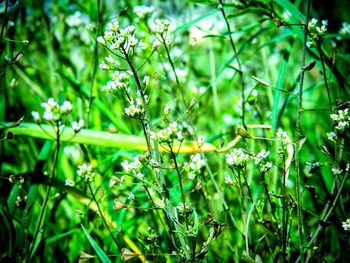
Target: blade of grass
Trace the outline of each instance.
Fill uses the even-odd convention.
[[[107,132],[83,129],[77,135],[72,128],[65,128],[60,139],[63,142],[79,143],[84,144],[106,147],[118,148],[123,149],[132,150],[147,151],[147,144],[143,136],[137,136],[121,134],[112,134]],[[39,125],[31,123],[23,123],[19,126],[11,129],[11,130],[15,136],[28,136],[43,139],[54,140],[54,131],[50,125]],[[181,144],[179,143],[174,143],[173,150],[180,153],[194,153],[198,152],[197,142],[192,141]],[[204,143],[201,148],[202,152],[216,151],[218,149],[213,145],[208,143]],[[159,149],[164,152],[170,150],[165,145]],[[10,123],[1,123],[4,125],[10,125]],[[2,126],[0,129],[5,129]]]
[[[283,85],[287,67],[289,58],[291,53],[295,37],[291,37],[289,41],[289,44],[287,48],[283,53],[282,61],[281,64],[278,75],[277,81],[275,86],[276,88],[274,92],[274,100],[272,112],[272,132],[274,133],[278,125],[279,107],[279,101],[281,93],[282,88],[283,90]]]
[[[102,262],[105,263],[112,263],[112,262],[100,247],[96,242],[90,235],[86,230],[83,225],[84,224],[81,224],[81,228],[82,228],[85,235],[93,248]]]

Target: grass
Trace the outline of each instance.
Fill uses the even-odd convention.
[[[0,210],[1,238],[0,261],[8,262],[71,261],[212,262],[341,262],[349,259],[348,191],[349,157],[349,91],[348,72],[349,25],[340,23],[349,19],[347,12],[340,12],[338,17],[327,17],[309,1],[154,1],[151,13],[142,18],[133,8],[145,3],[141,1],[73,1],[27,3],[7,1],[1,2],[0,135],[0,171],[2,196]],[[327,30],[321,26],[324,18],[328,20]],[[118,39],[123,43],[119,46],[110,45]],[[83,127],[72,123],[84,119]],[[36,119],[31,116],[33,111],[39,112]],[[105,31],[114,31],[110,39]]]

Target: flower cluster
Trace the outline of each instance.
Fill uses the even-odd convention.
[[[129,107],[125,108],[124,112],[125,114],[126,115],[133,118],[139,118],[143,116],[145,112],[143,101],[142,102],[141,98],[136,98],[136,100],[130,100],[129,103],[130,103]]]
[[[272,168],[272,163],[267,161],[266,160],[269,154],[269,151],[267,151],[264,149],[262,149],[259,153],[254,156],[254,157],[255,164],[257,164],[259,168],[260,172],[264,173],[268,171],[268,170]]]
[[[154,12],[154,7],[152,6],[147,6],[143,5],[141,6],[135,6],[133,10],[136,15],[140,20],[146,18],[152,13]]]
[[[84,182],[88,183],[93,181],[95,176],[95,172],[93,172],[93,169],[91,164],[87,164],[85,163],[83,164],[78,166],[77,174]]]
[[[113,177],[110,179],[109,187],[113,187],[115,184],[119,184],[120,188],[122,188],[123,183],[125,178],[126,177],[122,176],[119,178],[115,176],[111,176]]]
[[[349,231],[350,229],[350,219],[348,219],[344,222],[342,222],[342,227],[345,229],[343,230]]]
[[[155,33],[161,35],[165,33],[169,30],[170,22],[166,19],[156,19],[154,20],[154,24],[152,28],[152,29],[154,32]]]
[[[190,204],[185,203],[185,205],[181,202],[180,204],[176,206],[178,212],[180,216],[183,216],[191,214],[193,210],[192,205]]]
[[[227,154],[226,155],[226,161],[227,165],[231,168],[243,168],[246,164],[246,163],[250,158],[250,156],[249,155],[245,153],[243,149],[239,148],[240,149],[233,149],[231,153]]]
[[[125,173],[132,174],[134,175],[141,180],[144,176],[141,172],[141,170],[143,166],[140,160],[140,156],[138,155],[136,156],[135,156],[132,162],[125,160],[121,163],[121,165]]]
[[[104,36],[99,36],[97,39],[98,43],[107,47],[112,50],[118,50],[124,54],[128,54],[131,49],[135,47],[138,43],[138,41],[135,36],[135,27],[133,26],[128,26],[124,28],[120,28],[118,20],[114,22],[108,24],[108,30],[104,32]]]
[[[311,40],[307,42],[307,45],[310,49],[311,48],[318,45],[318,44],[322,42],[324,36],[327,30],[328,22],[327,20],[322,20],[322,26],[318,26],[318,20],[314,18],[312,18],[308,25],[308,28]]]
[[[344,22],[342,23],[342,27],[339,31],[339,35],[344,38],[350,38],[350,23]]]
[[[183,139],[183,136],[181,131],[179,130],[177,122],[171,122],[173,123],[169,123],[168,127],[165,128],[160,130],[157,132],[156,133],[152,131],[150,133],[150,138],[159,142],[171,142],[174,138],[176,135],[176,139],[180,141],[184,140]]]
[[[340,131],[344,131],[346,129],[350,127],[350,118],[348,110],[348,108],[347,108],[343,110],[338,110],[337,114],[331,114],[330,116],[333,121],[334,121],[335,125],[335,129]]]
[[[187,162],[184,163],[183,166],[186,172],[187,170],[188,174],[188,178],[191,180],[195,179],[196,175],[200,174],[202,168],[205,167],[206,161],[206,160],[201,158],[201,154],[200,153],[196,153],[198,154],[193,155],[192,154],[190,158],[191,160],[189,163]]]
[[[117,89],[122,90],[128,89],[130,84],[130,79],[133,74],[131,71],[119,72],[121,71],[114,71],[110,76],[112,80],[108,82],[105,86],[102,87],[102,91],[109,93],[112,93],[116,91]]]
[[[49,98],[47,102],[45,102],[41,103],[41,105],[45,110],[43,116],[43,118],[50,122],[59,122],[62,118],[62,117],[67,115],[71,112],[73,108],[72,104],[68,101],[64,101],[62,105],[59,105],[53,98]],[[40,123],[41,121],[39,113],[35,111],[31,113],[36,123]]]

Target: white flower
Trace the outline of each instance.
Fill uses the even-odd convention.
[[[73,108],[73,105],[68,101],[64,101],[64,102],[60,107],[61,113],[64,114],[71,112]]]
[[[75,133],[79,132],[83,126],[84,124],[84,120],[80,119],[78,122],[74,121],[72,123],[72,127]]]
[[[120,22],[116,21],[112,23],[108,23],[108,26],[109,30],[114,31],[115,31],[115,32],[119,30],[119,23]]]
[[[155,33],[162,34],[168,31],[170,23],[168,20],[164,19],[155,19],[153,27],[153,30]]]
[[[342,169],[336,168],[335,167],[331,169],[333,174],[334,175],[338,175],[342,173],[344,171]]]
[[[336,133],[334,132],[331,132],[327,133],[327,138],[330,140],[334,140],[336,137]]]
[[[129,195],[128,194],[128,199],[131,200],[135,200],[135,196],[131,191]]]
[[[102,45],[106,45],[104,38],[102,36],[98,36],[100,37],[97,37],[97,42]]]
[[[246,163],[249,159],[249,155],[248,155],[243,151],[244,150],[240,148],[238,149],[233,149],[231,153],[227,154],[226,155],[226,162],[229,167],[240,167],[245,166]]]
[[[36,111],[32,111],[31,114],[35,122],[35,123],[39,124],[41,121],[41,119],[39,113]]]
[[[224,180],[225,184],[231,185],[232,183],[233,185],[233,182],[230,176],[228,175],[224,177],[226,178]]]
[[[264,149],[263,149],[255,156],[254,160],[255,158],[255,164],[257,164],[261,162],[262,160],[267,158],[269,154],[269,151],[267,151]]]
[[[350,219],[348,219],[344,222],[342,222],[342,227],[343,227],[345,231],[349,231],[350,229]]]
[[[197,142],[198,148],[202,147],[204,143],[205,139],[205,137],[201,135],[199,135],[197,139]]]
[[[260,170],[263,174],[264,173],[271,169],[272,168],[272,164],[271,162],[267,162],[263,164],[260,164]]]
[[[169,114],[170,111],[172,106],[171,104],[170,104],[166,104],[164,108],[164,112],[163,110],[164,114],[165,115]]]
[[[66,179],[65,184],[67,186],[73,187],[75,184],[75,182],[74,181],[70,179]]]
[[[79,177],[81,177],[84,182],[92,182],[95,176],[95,174],[92,169],[92,166],[93,165],[84,163],[84,164],[78,166],[78,168],[77,173]]]
[[[183,133],[180,131],[179,130],[176,134],[177,140],[181,142],[184,140]]]
[[[110,68],[109,64],[108,66],[103,60],[103,62],[99,64],[99,68],[103,70],[109,70]]]
[[[135,6],[133,10],[135,14],[136,14],[139,19],[143,19],[149,15],[154,11],[154,7],[152,6],[146,6],[142,5],[144,6]]]
[[[141,172],[140,172],[136,174],[136,177],[140,180],[142,180],[144,176]]]
[[[115,63],[115,62],[114,58],[110,55],[106,57],[105,58],[106,62],[113,64]]]
[[[150,81],[150,80],[149,76],[145,75],[147,76],[144,76],[143,80],[143,84],[146,86],[148,86]]]
[[[82,217],[83,216],[83,212],[79,209],[77,209],[76,208],[75,213],[77,217]]]

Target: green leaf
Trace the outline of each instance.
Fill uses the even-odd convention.
[[[97,254],[100,259],[103,263],[107,262],[110,263],[112,262],[100,247],[92,237],[91,237],[82,224],[81,225],[83,231],[91,245]]]
[[[290,38],[289,44],[287,48],[283,53],[282,62],[281,62],[277,80],[275,87],[274,95],[273,100],[274,98],[272,113],[272,132],[274,133],[278,125],[279,113],[280,108],[279,106],[279,102],[281,91],[283,88],[284,80],[286,73],[288,62],[290,56],[294,41],[294,37]]]
[[[46,244],[48,245],[57,241],[63,238],[73,234],[78,230],[76,229],[72,229],[68,231],[63,233],[58,234],[46,239]]]
[[[195,19],[176,28],[173,32],[173,33],[177,33],[175,32],[186,30],[200,21],[206,18],[219,12],[221,10],[215,9],[210,12],[198,17]]]
[[[70,128],[64,128],[60,136],[60,141],[67,142],[107,147],[130,150],[147,151],[147,145],[144,137],[124,134],[113,134],[106,132],[86,129],[82,129],[79,133],[75,133],[74,129]],[[22,123],[20,126],[10,129],[16,137],[20,135],[49,140],[55,140],[55,132],[52,126],[48,125],[39,125],[32,123]],[[179,143],[174,143],[173,148],[174,151],[182,153],[193,153],[198,151],[197,143],[192,141],[193,142]],[[201,148],[202,152],[216,151],[218,149],[213,145],[208,143],[204,143]],[[159,151],[166,151],[169,149],[163,144]],[[9,122],[2,122],[3,126],[8,126]],[[5,129],[4,127],[0,126],[0,130]]]

